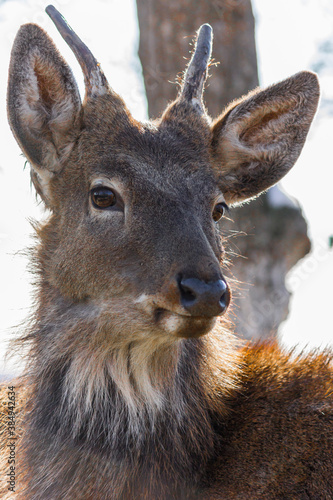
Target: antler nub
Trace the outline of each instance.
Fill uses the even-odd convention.
[[[109,85],[103,72],[99,64],[91,52],[69,25],[65,19],[55,7],[50,4],[45,10],[57,28],[61,35],[75,55],[83,71],[86,89],[86,98],[94,94],[103,94],[110,91]]]
[[[197,38],[195,50],[190,61],[189,65],[185,74],[183,86],[181,94],[184,99],[191,102],[196,105],[199,105],[200,109],[203,110],[202,99],[203,88],[207,77],[208,64],[211,56],[213,32],[212,27],[208,24],[204,24],[199,28]]]

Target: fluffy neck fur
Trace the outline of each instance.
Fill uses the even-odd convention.
[[[111,325],[107,329],[105,319],[101,321],[100,309],[89,303],[69,304],[50,290],[46,293],[44,288],[30,334],[22,339],[29,347],[27,376],[31,391],[26,420],[26,432],[23,444],[26,467],[26,480],[33,495],[55,499],[77,491],[78,485],[85,481],[85,475],[102,477],[98,491],[86,492],[82,498],[126,498],[131,498],[131,491],[135,491],[135,498],[144,498],[148,491],[150,498],[194,498],[191,484],[200,484],[200,475],[213,455],[216,442],[212,416],[228,414],[227,401],[236,384],[238,369],[233,341],[229,334],[217,328],[202,339],[165,340],[146,337],[139,332],[132,334],[130,342],[120,341]],[[69,474],[70,481],[63,480],[64,475]],[[110,484],[115,493],[110,495]]]
[[[31,333],[23,339],[30,343],[28,376],[33,388],[36,408],[46,426],[52,425],[52,430],[60,435],[64,432],[70,432],[72,439],[83,438],[88,442],[90,438],[95,439],[97,429],[107,444],[113,449],[123,431],[125,421],[127,439],[135,439],[137,447],[147,433],[153,433],[160,419],[167,415],[181,427],[191,411],[202,414],[201,423],[207,420],[206,410],[215,398],[217,389],[221,396],[219,411],[226,405],[221,405],[235,385],[237,366],[233,341],[229,334],[218,327],[207,336],[200,339],[176,339],[141,337],[134,334],[121,342],[112,342],[106,349],[106,343],[113,335],[112,330],[101,333],[97,310],[87,304],[67,305],[60,298],[57,304],[47,304],[47,313],[37,319]],[[49,422],[44,419],[46,411],[51,415]],[[50,400],[54,411],[50,412]],[[43,402],[49,401],[45,408]],[[104,423],[104,430],[100,427]]]

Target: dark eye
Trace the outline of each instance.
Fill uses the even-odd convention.
[[[96,187],[91,190],[91,199],[92,203],[95,208],[104,209],[106,209],[115,205],[117,201],[116,195],[115,194],[110,188],[101,186],[102,187]]]
[[[222,203],[218,203],[214,208],[212,215],[214,221],[217,222],[220,220],[228,209],[228,207],[226,203],[224,202],[220,202]]]

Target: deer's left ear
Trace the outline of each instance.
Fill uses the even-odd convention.
[[[264,90],[252,92],[242,99],[231,104],[224,114],[215,121],[212,126],[213,137],[212,142],[212,153],[213,163],[220,187],[225,197],[227,203],[234,204],[256,196],[276,183],[287,173],[294,164],[300,154],[317,107],[319,98],[319,84],[316,74],[309,72],[301,72],[287,79]]]

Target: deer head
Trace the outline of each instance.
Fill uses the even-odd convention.
[[[201,336],[211,329],[217,317],[224,314],[230,302],[230,291],[223,274],[223,249],[217,225],[228,206],[249,200],[279,181],[291,168],[300,154],[318,103],[319,91],[317,78],[312,72],[302,72],[264,90],[256,90],[234,102],[213,123],[206,113],[202,97],[211,51],[212,29],[204,24],[198,32],[195,50],[185,74],[178,98],[168,106],[160,119],[154,122],[140,123],[133,119],[122,99],[111,89],[96,59],[53,7],[49,6],[47,10],[61,34],[73,50],[83,70],[87,94],[82,102],[72,72],[46,33],[38,25],[28,24],[21,27],[14,44],[9,72],[8,111],[10,126],[23,152],[31,165],[31,177],[37,191],[51,213],[49,220],[39,231],[41,243],[38,253],[42,293],[41,308],[68,307],[80,312],[85,306],[99,317],[100,331],[108,331],[121,342],[144,338],[172,339]]]

